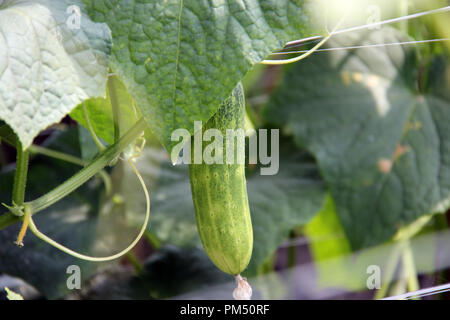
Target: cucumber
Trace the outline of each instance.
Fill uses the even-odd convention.
[[[253,234],[247,192],[245,174],[245,164],[227,164],[225,153],[227,144],[224,140],[223,147],[223,164],[206,164],[203,160],[202,164],[191,163],[189,167],[191,186],[198,230],[203,245],[208,256],[217,267],[226,273],[237,276],[247,267],[251,257],[253,246]],[[245,100],[242,86],[240,82],[231,95],[223,103],[216,114],[202,128],[203,133],[209,129],[219,129],[225,139],[227,129],[244,129]],[[235,140],[233,153],[237,154],[238,144]]]

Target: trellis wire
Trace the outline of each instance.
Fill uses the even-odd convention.
[[[424,16],[440,13],[442,13],[450,11],[450,6],[446,6],[441,8],[425,11],[405,16],[386,20],[364,25],[344,29],[333,32],[333,35],[337,35],[349,32],[358,31],[370,28],[381,26],[386,24],[390,24],[407,20],[418,18]],[[287,43],[285,47],[294,47],[298,45],[302,46],[307,41],[311,41],[321,39],[324,37],[322,36],[315,36],[299,40],[295,40]]]
[[[402,294],[381,299],[382,300],[405,300],[423,297],[442,293],[450,291],[450,283],[446,284],[432,287]]]
[[[420,44],[436,42],[450,41],[450,38],[438,38],[440,39],[419,40],[415,41],[399,42],[389,43],[373,44],[354,46],[343,47],[331,48],[318,49],[314,52],[326,52],[342,50],[348,50],[366,48],[384,47],[388,46],[401,45],[405,45]],[[278,52],[271,54],[274,55],[280,55],[289,54],[304,53],[310,51],[308,50],[300,50],[296,51],[290,51]]]
[[[308,55],[314,52],[333,51],[333,49],[320,49],[321,45],[325,43],[330,37],[341,34],[351,32],[398,22],[438,13],[442,13],[450,11],[450,6],[440,8],[421,12],[401,17],[386,20],[364,25],[338,30],[333,30],[327,37],[321,36],[316,36],[293,41],[287,43],[284,49],[301,46],[313,42],[320,42],[313,49],[306,51],[297,51],[303,54],[299,57],[282,60],[265,60],[260,63],[265,64],[274,65],[290,63],[304,58]],[[424,40],[421,42],[417,41],[416,43],[425,43],[424,41],[432,42],[441,41],[446,41],[449,39],[433,39],[431,40]],[[278,52],[271,55],[289,54],[294,52]],[[370,47],[370,45],[366,46],[359,46],[359,48]],[[382,46],[386,44],[371,45],[372,46]],[[407,44],[405,43],[395,43],[398,44]],[[350,47],[344,49],[350,49]],[[340,48],[341,50],[345,48]]]

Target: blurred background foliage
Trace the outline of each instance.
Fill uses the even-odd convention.
[[[303,61],[287,66],[258,66],[243,79],[247,97],[247,128],[281,128],[280,145],[280,170],[276,176],[260,176],[258,166],[247,165],[247,182],[254,232],[254,253],[246,274],[254,288],[256,298],[269,299],[379,298],[448,282],[450,261],[449,207],[450,203],[450,41],[411,45],[394,45],[319,52]],[[230,298],[235,279],[218,271],[208,259],[201,246],[196,228],[187,167],[172,164],[167,153],[151,133],[146,132],[147,146],[136,163],[151,193],[151,220],[144,240],[120,262],[96,264],[82,262],[66,255],[28,235],[23,249],[12,244],[19,226],[12,226],[0,232],[0,286],[7,286],[27,298],[119,299],[191,298],[195,299]],[[36,216],[36,222],[43,232],[77,251],[94,255],[108,255],[131,242],[144,218],[145,200],[136,177],[126,163],[119,161],[115,167],[107,169],[106,175],[96,177],[70,196]],[[35,150],[31,165],[27,201],[43,194],[73,175],[82,164],[96,156],[97,148],[88,129],[92,130],[107,144],[114,142],[112,117],[103,111],[111,105],[108,99],[91,99],[71,113],[70,118],[44,132],[35,142],[39,147],[66,153],[80,160],[78,164],[48,157]],[[449,13],[444,13],[401,22],[380,29],[357,31],[333,37],[324,47],[331,48],[363,46],[450,37]],[[449,5],[448,1],[365,1],[330,1],[328,16],[331,25],[345,9],[353,12],[343,27],[368,24],[368,7],[376,2],[379,7],[382,20]],[[3,142],[0,154],[0,203],[10,200],[14,169],[14,150]],[[132,126],[138,115],[132,98],[117,77],[110,77],[110,85],[116,86],[122,115],[120,125],[123,131]],[[66,268],[74,263],[82,268],[83,290],[68,291]],[[383,273],[381,290],[367,290],[368,268],[372,265],[379,266]],[[285,52],[310,49],[314,43],[297,48],[286,48]],[[90,124],[86,120],[84,107],[89,116]]]

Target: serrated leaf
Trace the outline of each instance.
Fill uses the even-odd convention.
[[[91,97],[104,96],[107,76],[111,37],[109,29],[105,24],[93,23],[89,18],[80,0],[61,0],[57,1],[45,0],[4,0],[0,6],[0,116],[15,132],[21,141],[23,148],[27,148],[40,131],[59,121],[82,101]],[[80,18],[78,26],[76,17]]]
[[[112,62],[114,70],[124,82],[132,94],[152,129],[169,152],[175,143],[170,140],[171,134],[175,129],[184,128],[193,133],[194,121],[207,121],[216,111],[223,100],[230,95],[231,91],[250,69],[254,65],[262,61],[269,53],[284,46],[287,41],[322,33],[324,29],[317,27],[312,13],[315,2],[308,0],[290,0],[286,1],[272,0],[232,0],[226,1],[170,0],[166,1],[148,0],[85,0],[88,5],[91,16],[95,21],[106,22],[112,30],[113,40],[113,53]]]
[[[418,69],[416,51],[410,46],[388,46],[318,54],[296,65],[289,71],[282,85],[272,98],[266,110],[265,119],[294,133],[297,144],[308,148],[315,156],[334,199],[339,217],[353,249],[357,249],[378,244],[389,239],[401,228],[425,214],[441,212],[449,207],[450,182],[450,131],[449,66],[443,58],[436,59],[424,73]],[[346,36],[337,36],[329,42],[329,47],[342,47],[378,43],[391,43],[411,40],[395,29],[388,28],[368,33],[356,33]],[[428,84],[424,85],[423,78],[428,78]]]
[[[247,185],[254,236],[254,246],[252,258],[246,274],[255,274],[257,270],[275,251],[280,244],[287,239],[291,230],[308,222],[322,207],[326,193],[324,186],[319,176],[316,165],[304,152],[298,151],[292,143],[282,144],[281,150],[279,174],[272,176],[260,176],[259,168],[254,168],[247,173]],[[163,242],[185,247],[201,246],[197,230],[188,173],[188,169],[186,165],[173,166],[166,151],[151,148],[147,148],[136,164],[151,192],[151,221],[149,227],[149,231],[154,234]],[[123,194],[130,219],[134,219],[137,226],[144,211],[145,201],[141,194],[134,191],[139,189],[138,182],[132,171],[127,169],[123,182]]]

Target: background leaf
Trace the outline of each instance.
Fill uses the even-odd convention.
[[[293,133],[297,144],[310,150],[317,159],[323,176],[331,191],[341,223],[350,241],[353,250],[378,244],[391,238],[398,229],[412,222],[424,214],[442,212],[449,207],[450,187],[450,131],[449,66],[444,58],[434,60],[427,69],[419,70],[416,63],[418,57],[412,46],[387,46],[318,54],[294,66],[287,74],[284,82],[272,98],[266,109],[265,118]],[[329,43],[330,47],[399,42],[410,39],[394,29],[387,28],[382,30],[335,37]]]
[[[359,291],[367,289],[367,281],[372,272],[367,272],[370,266],[380,267],[381,273],[381,286],[389,286],[390,282],[397,280],[403,281],[404,275],[397,271],[402,269],[397,266],[407,245],[412,255],[417,274],[425,274],[438,270],[443,267],[437,258],[443,254],[439,252],[437,244],[449,237],[448,231],[436,233],[432,222],[425,226],[422,231],[406,244],[398,241],[392,241],[370,248],[352,252],[351,247],[339,220],[332,197],[328,196],[324,208],[306,225],[304,229],[309,241],[309,246],[317,273],[318,288],[344,288],[354,291]],[[393,268],[392,279],[386,280],[389,268]]]
[[[170,245],[166,245],[161,248],[144,262],[142,271],[138,276],[126,270],[115,269],[100,273],[92,282],[91,286],[84,289],[80,294],[80,298],[98,300],[113,299],[117,300],[136,299],[142,300],[171,298],[197,290],[210,290],[216,286],[226,283],[230,283],[228,290],[221,290],[220,294],[223,299],[231,299],[233,287],[235,281],[233,277],[222,272],[211,262],[204,251],[197,248],[184,249]]]
[[[0,6],[0,31],[2,35],[0,43],[0,116],[17,134],[24,148],[28,147],[39,132],[50,125],[58,122],[84,99],[104,95],[110,49],[110,32],[106,25],[93,23],[88,17],[81,1],[62,0],[58,1],[44,0],[5,0]],[[78,27],[71,28],[70,19],[74,13],[67,8],[74,5],[79,6],[82,21]]]

